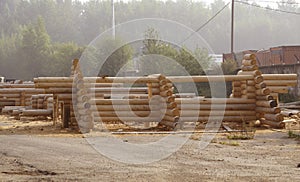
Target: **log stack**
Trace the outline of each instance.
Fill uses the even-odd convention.
[[[254,54],[248,54],[244,56],[243,64],[241,68],[242,70],[237,74],[242,75],[254,75],[254,80],[247,81],[242,89],[242,98],[256,99],[256,109],[255,107],[256,115],[256,119],[258,119],[264,124],[269,125],[273,127],[280,128],[284,127],[283,119],[284,119],[282,114],[280,114],[281,110],[277,106],[277,101],[270,95],[271,91],[267,86],[268,85],[264,82],[264,78],[261,73],[258,69],[258,67],[256,64],[256,58]]]
[[[176,98],[176,102],[180,111],[180,121],[185,122],[205,122],[210,120],[213,121],[223,121],[240,122],[252,120],[256,120],[255,103],[255,99],[237,98],[203,98],[199,97],[197,98]]]
[[[91,110],[91,106],[90,102],[91,98],[88,94],[88,90],[86,86],[84,86],[84,78],[78,64],[79,60],[73,60],[73,65],[77,63],[77,64],[72,71],[73,74],[74,72],[74,88],[75,92],[76,91],[73,95],[73,100],[71,108],[70,106],[71,111],[70,118],[70,123],[73,128],[77,127],[77,125],[82,133],[86,133],[90,132],[90,130],[94,128],[94,123],[93,114]]]
[[[174,91],[173,85],[170,80],[169,80],[164,76],[160,74],[155,74],[157,75],[149,75],[149,77],[153,77],[157,79],[159,83],[148,83],[149,97],[149,99],[154,98],[152,97],[159,96],[160,98],[161,104],[158,104],[161,106],[160,111],[162,112],[163,116],[163,117],[159,124],[168,126],[172,128],[176,127],[178,123],[179,115],[179,110],[175,101],[175,96],[173,93],[173,89]]]
[[[147,77],[130,78],[126,79],[116,78],[114,82],[125,84],[133,83],[139,85],[138,87],[123,88],[121,89],[127,92],[117,92],[118,97],[108,98],[92,98],[91,103],[95,121],[100,121],[105,123],[112,122],[121,122],[125,123],[134,122],[141,122],[146,123],[145,126],[149,126],[147,123],[155,122],[168,127],[173,128],[176,126],[176,119],[177,115],[175,110],[176,106],[176,103],[174,103],[174,98],[172,88],[172,84],[167,80],[165,76],[158,74],[160,75],[150,75]],[[109,80],[105,80],[105,78],[95,78],[95,82],[109,82]],[[139,87],[142,86],[147,84],[146,91],[144,87]]]

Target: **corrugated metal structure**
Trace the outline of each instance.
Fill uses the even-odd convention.
[[[223,54],[223,61],[228,60],[235,60],[237,63],[239,68],[240,67],[242,63],[243,55],[250,53],[251,53],[255,54],[257,59],[257,63],[263,73],[274,74],[284,74],[293,73],[298,74],[298,86],[296,87],[295,88],[293,92],[299,96],[300,96],[300,60],[300,45],[298,46],[285,46],[273,47],[267,50],[249,50],[236,53],[232,54],[231,53],[225,54]]]
[[[223,54],[223,60],[235,60],[240,67],[241,63],[241,62],[243,58],[243,55],[251,53],[256,55],[258,64],[258,66],[262,67],[266,66],[283,65],[287,65],[300,64],[300,46],[281,46],[277,47],[273,47],[267,50],[258,50],[260,51],[254,50],[248,50],[240,52],[238,52],[234,54],[228,53],[230,54]]]

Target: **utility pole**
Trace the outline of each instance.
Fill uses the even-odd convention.
[[[232,0],[232,6],[231,21],[231,52],[233,55],[234,51],[234,0]]]
[[[112,6],[112,36],[115,41],[116,34],[115,25],[115,13],[114,0],[111,0]]]

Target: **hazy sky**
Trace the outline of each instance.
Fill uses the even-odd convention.
[[[261,5],[262,6],[269,6],[271,7],[276,8],[277,6],[276,2],[282,1],[280,0],[249,0],[249,3],[255,2]],[[191,1],[200,2],[204,2],[208,4],[214,2],[214,0],[193,0]],[[132,0],[113,0],[116,2],[120,1],[127,2]],[[83,2],[89,1],[91,0],[79,0]],[[226,2],[230,2],[232,0],[223,0]],[[294,0],[298,3],[300,3],[300,0]],[[160,0],[163,1],[169,1],[167,0]],[[173,0],[171,1],[175,1],[177,0]]]

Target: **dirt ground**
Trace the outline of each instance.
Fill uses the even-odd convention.
[[[89,145],[84,136],[76,132],[61,129],[59,125],[54,128],[51,121],[29,121],[27,120],[19,121],[2,116],[0,116],[0,181],[300,181],[300,168],[296,166],[300,164],[300,140],[288,137],[288,130],[257,129],[253,139],[247,140],[237,140],[229,139],[232,134],[224,133],[218,134],[206,148],[201,150],[197,147],[201,138],[201,134],[195,134],[186,142],[184,146],[170,156],[157,162],[141,165],[127,164],[114,161],[100,154]],[[141,140],[145,142],[154,140],[163,137],[163,134],[144,134],[142,135],[121,135],[115,136],[123,139],[127,142],[135,142]]]

